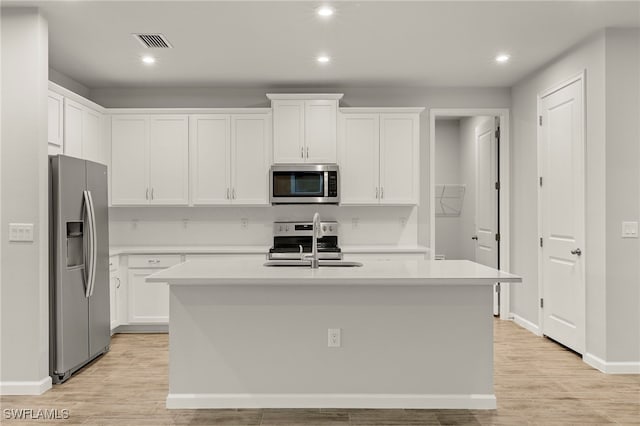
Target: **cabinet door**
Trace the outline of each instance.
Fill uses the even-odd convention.
[[[100,157],[100,140],[101,118],[101,114],[85,107],[83,107],[82,114],[82,158],[99,163]]]
[[[417,114],[391,114],[380,114],[380,203],[385,204],[418,204],[419,156],[419,122]]]
[[[129,115],[125,116],[112,116],[112,144],[111,149],[112,153],[111,170],[111,195],[112,205],[133,205],[148,204],[149,193],[148,180],[147,144],[148,134],[148,120],[146,116],[136,115]]]
[[[189,134],[190,144],[191,192],[191,202],[195,205],[220,204],[230,204],[230,151],[231,137],[230,132],[231,128],[229,115],[219,115],[195,115],[190,117],[190,130]]]
[[[304,115],[305,121],[305,162],[316,163],[337,163],[336,149],[337,133],[336,123],[337,113],[337,101],[329,100],[310,100],[305,102],[305,111]]]
[[[115,329],[119,324],[118,302],[119,296],[118,298],[121,285],[121,281],[117,273],[110,273],[110,316],[111,330]]]
[[[175,205],[188,205],[188,115],[163,115],[161,116],[151,116],[150,121],[149,144],[149,168],[150,204]]]
[[[340,136],[339,140],[340,154],[340,174],[341,204],[377,204],[379,200],[379,140],[380,136],[379,121],[379,114],[341,114],[340,119]]]
[[[232,202],[236,204],[268,205],[268,190],[270,158],[270,130],[269,121],[270,115],[266,114],[233,115],[231,121],[232,149],[231,153],[232,175]]]
[[[292,100],[276,100],[272,102],[273,112],[273,129],[274,163],[300,163],[304,162],[304,113],[305,105],[304,101]]]
[[[146,283],[145,278],[149,275],[159,270],[157,269],[130,269],[128,278],[129,294],[129,324],[136,324],[163,323],[168,323],[169,317],[169,287],[167,283]]]
[[[63,154],[63,119],[64,97],[54,92],[48,91],[48,154],[50,155]]]
[[[83,106],[66,98],[64,100],[64,151],[65,155],[82,158],[83,112]]]

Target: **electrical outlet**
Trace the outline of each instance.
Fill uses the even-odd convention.
[[[400,219],[400,223],[401,227],[405,227],[407,223],[407,218],[403,217],[401,218]]]
[[[249,220],[246,218],[241,218],[240,221],[241,229],[247,229],[249,224]]]
[[[357,229],[359,226],[359,218],[352,218],[352,227],[353,229]]]
[[[328,329],[328,347],[341,347],[341,330],[340,328],[337,328],[333,329]]]
[[[638,222],[622,222],[622,238],[638,238]]]

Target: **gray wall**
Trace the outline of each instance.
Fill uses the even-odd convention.
[[[511,244],[512,271],[525,277],[523,285],[512,286],[511,311],[538,326],[538,307],[537,160],[537,109],[536,98],[539,93],[583,71],[586,76],[586,248],[586,352],[607,361],[640,361],[640,274],[638,265],[640,261],[639,239],[620,239],[622,220],[638,220],[640,203],[638,145],[639,136],[638,123],[640,116],[638,78],[640,74],[638,30],[606,30],[598,33],[512,87],[512,237]]]
[[[606,73],[606,203],[606,277],[607,293],[606,297],[607,311],[607,361],[640,361],[640,239],[621,239],[621,222],[626,221],[638,221],[640,217],[640,30],[608,29],[606,33],[605,59]]]
[[[46,22],[35,9],[2,9],[1,31],[2,96],[0,162],[1,201],[0,246],[2,254],[0,316],[1,327],[0,358],[0,380],[5,386],[7,381],[38,382],[48,379],[48,292],[47,121],[48,34]],[[34,242],[8,242],[8,229],[11,222],[34,223]],[[2,389],[10,392],[13,388]]]
[[[253,107],[270,106],[265,94],[270,92],[313,93],[326,92],[345,93],[340,106],[414,107],[426,107],[425,112],[421,115],[420,142],[421,177],[420,184],[420,207],[418,211],[418,242],[426,246],[429,242],[429,169],[428,164],[429,142],[429,126],[428,111],[432,108],[509,108],[511,100],[509,88],[457,88],[397,87],[329,87],[319,86],[299,88],[278,87],[238,88],[151,88],[129,89],[95,89],[90,91],[90,99],[105,107]]]

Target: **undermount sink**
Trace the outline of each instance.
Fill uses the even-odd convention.
[[[272,260],[265,263],[264,262],[264,266],[271,267],[305,267],[310,268],[311,262],[310,260]],[[334,260],[319,260],[318,262],[320,267],[360,267],[364,265],[359,262],[350,261]]]

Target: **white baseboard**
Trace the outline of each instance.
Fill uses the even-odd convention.
[[[52,387],[52,378],[48,376],[39,381],[4,381],[0,382],[0,395],[41,395]]]
[[[611,374],[640,374],[640,362],[608,362],[592,354],[587,353],[583,355],[583,361],[587,364],[595,368],[604,373]]]
[[[515,323],[536,335],[541,336],[542,334],[539,326],[528,320],[516,314],[512,313],[510,315]]]
[[[496,399],[494,394],[454,394],[450,395],[428,394],[173,394],[169,393],[165,405],[170,409],[246,409],[269,408],[358,408],[381,409],[496,409]]]

